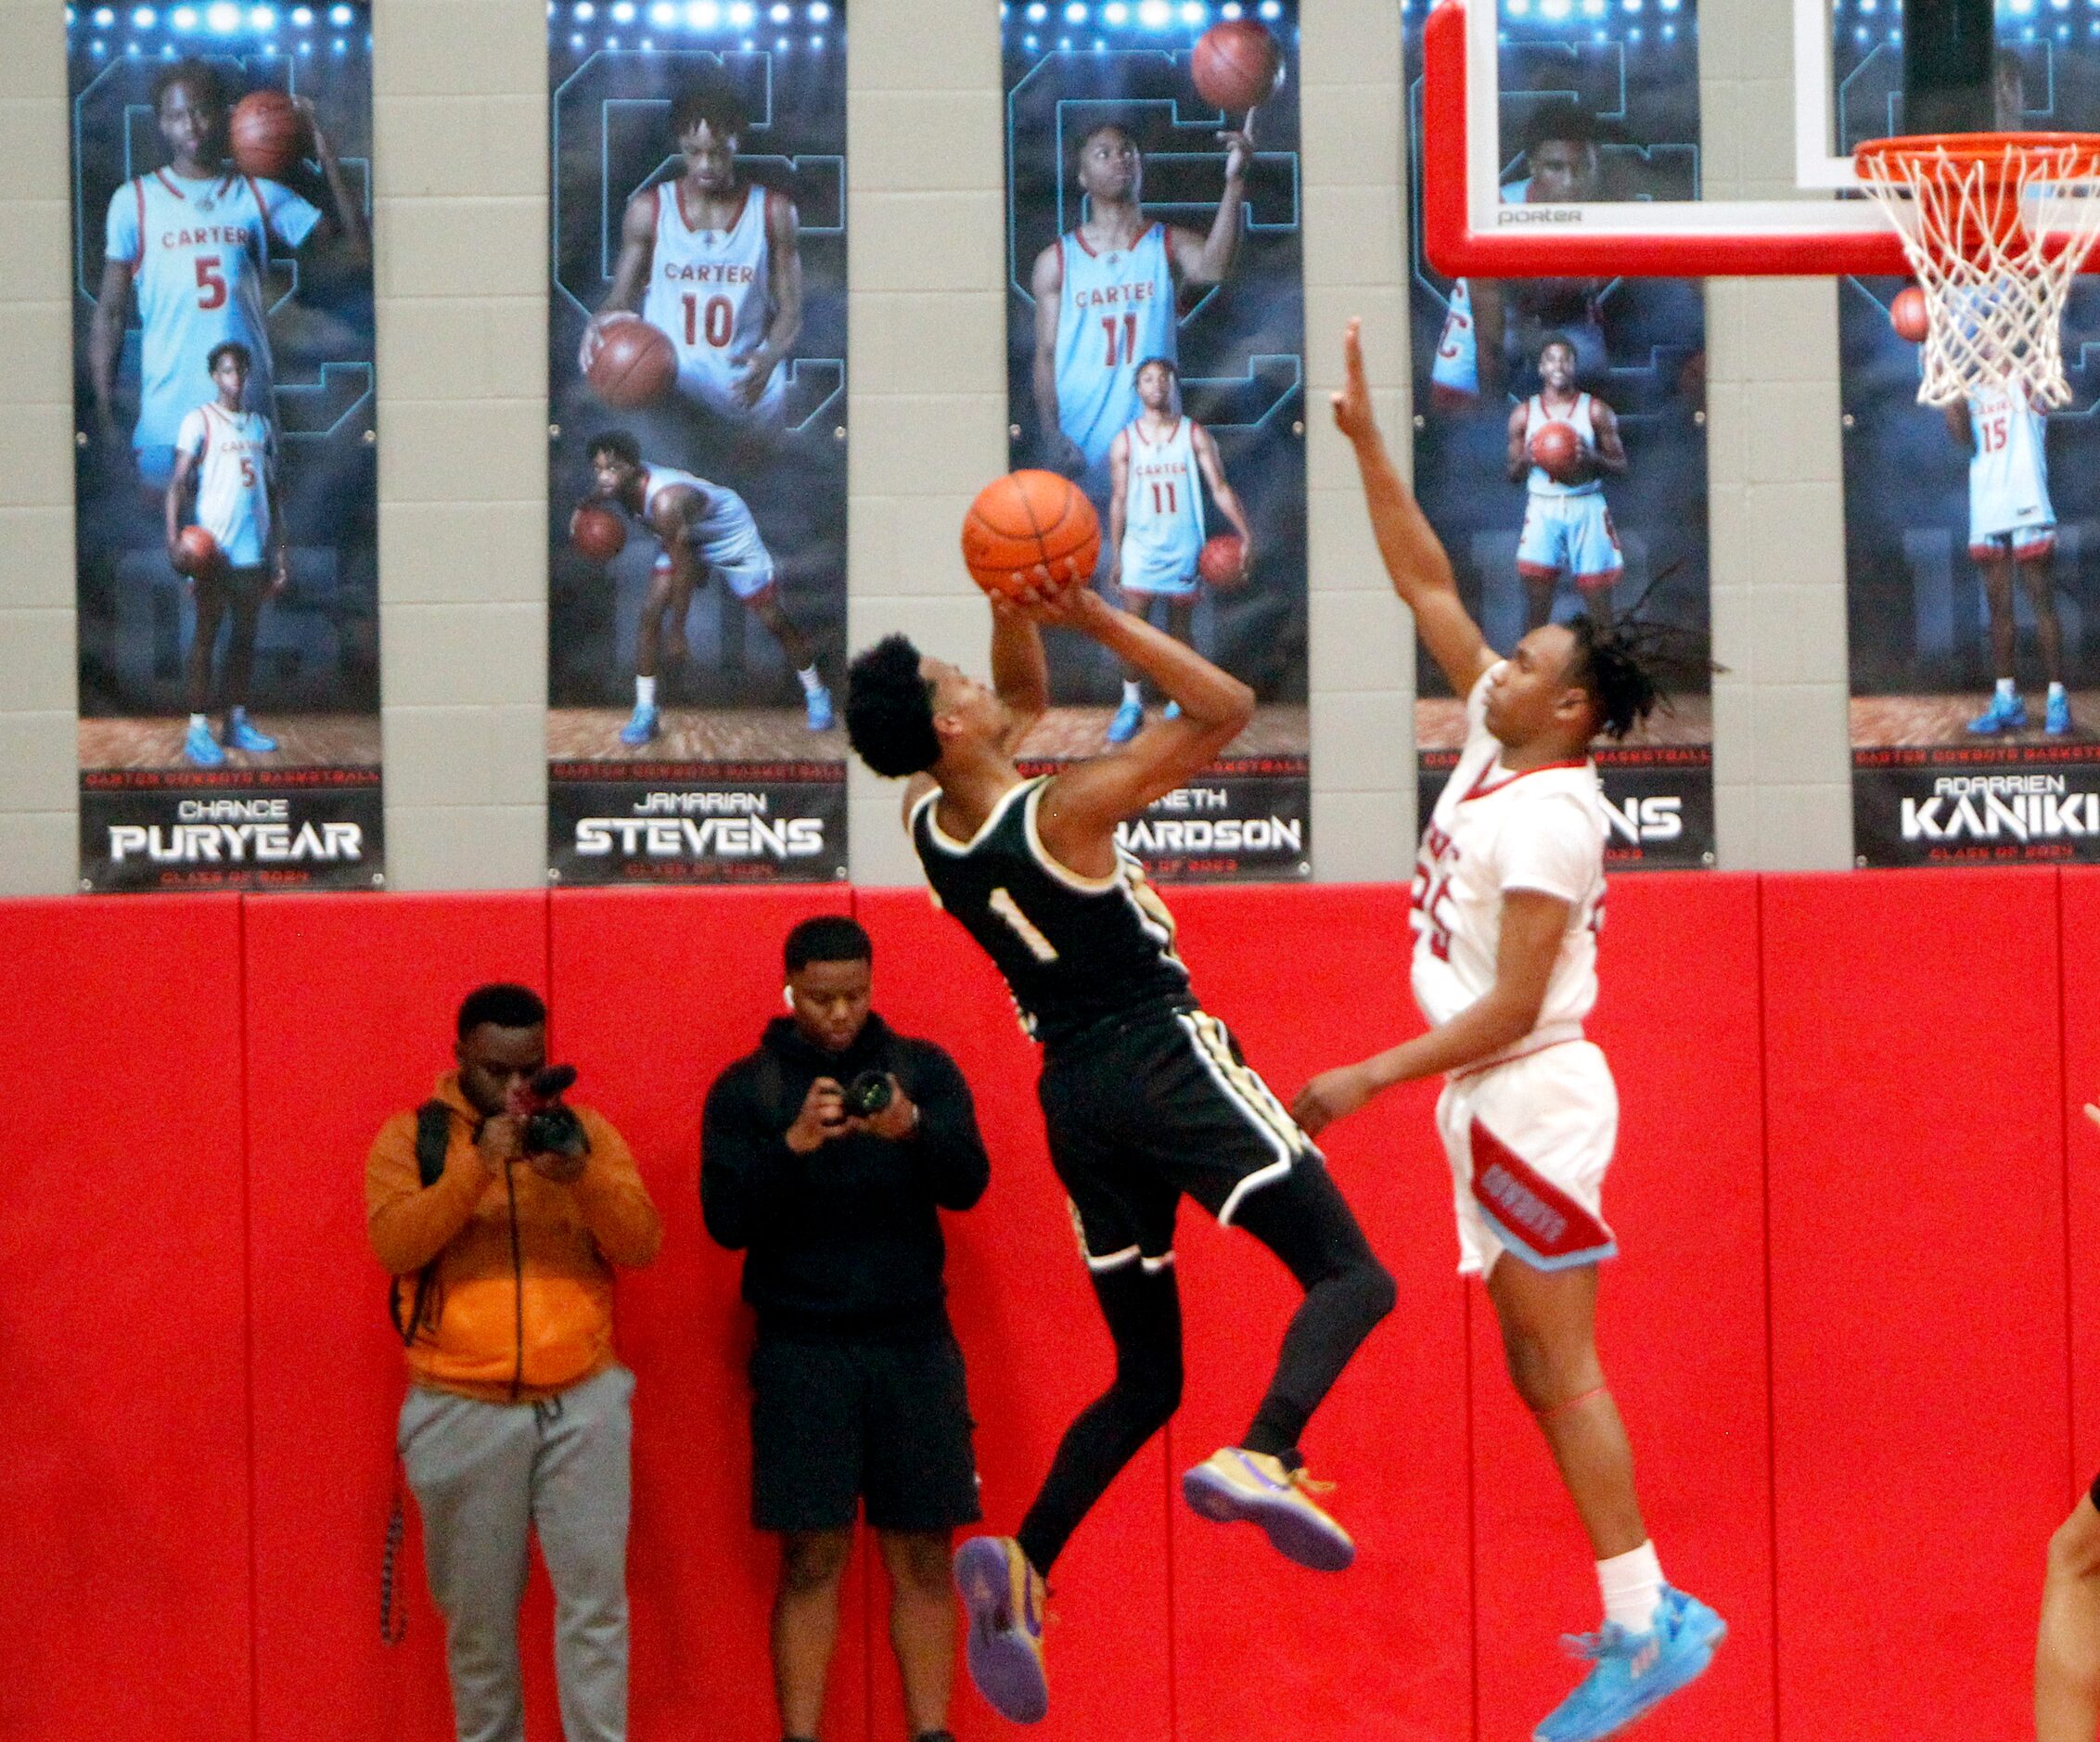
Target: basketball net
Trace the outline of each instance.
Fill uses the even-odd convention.
[[[1860,180],[1893,222],[1927,304],[1928,329],[1922,349],[1921,404],[1960,404],[1983,390],[2023,388],[2040,403],[2061,406],[2072,398],[2064,372],[2060,329],[2069,288],[2100,236],[2100,134],[1929,134],[1872,142],[1854,153]]]

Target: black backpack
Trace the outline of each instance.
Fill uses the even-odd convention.
[[[451,1132],[453,1109],[442,1100],[433,1099],[419,1106],[416,1114],[416,1155],[421,1186],[426,1189],[435,1184],[443,1172]],[[403,1309],[406,1277],[394,1277],[389,1283],[389,1309],[396,1329],[405,1344],[413,1344],[432,1305],[429,1298],[438,1259],[434,1257],[416,1276],[411,1303],[404,1316]]]

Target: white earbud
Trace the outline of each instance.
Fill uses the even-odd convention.
[[[783,1002],[791,1014],[795,1007],[793,990],[791,985],[783,985]]]

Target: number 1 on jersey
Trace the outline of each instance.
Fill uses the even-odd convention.
[[[1023,913],[1006,888],[1000,886],[991,891],[987,902],[991,911],[1002,917],[1020,939],[1038,962],[1045,964],[1058,960],[1058,952],[1053,943]]]
[[[1120,316],[1108,315],[1102,317],[1107,341],[1106,367],[1111,369],[1131,365],[1137,361],[1134,355],[1137,340],[1138,315],[1133,312]],[[1120,339],[1120,353],[1119,357],[1119,336]]]

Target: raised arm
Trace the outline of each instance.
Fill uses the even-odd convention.
[[[321,126],[312,99],[296,96],[292,100],[296,109],[304,120],[335,210],[334,220],[337,230],[352,254],[361,260],[369,253],[369,237],[362,204],[352,191],[334,148]]]
[[[1221,132],[1216,137],[1227,147],[1223,196],[1207,236],[1177,225],[1168,231],[1173,267],[1184,285],[1209,286],[1219,284],[1229,275],[1236,252],[1242,224],[1247,171],[1253,156],[1253,114],[1250,110],[1241,130]]]
[[[1115,827],[1199,774],[1244,729],[1255,711],[1252,690],[1189,648],[1082,586],[1071,586],[1051,600],[1031,600],[1025,606],[1042,621],[1085,634],[1118,660],[1141,670],[1181,711],[1179,717],[1153,723],[1120,749],[1067,769],[1046,788],[1038,813],[1044,844],[1062,864],[1083,876],[1105,877],[1115,871]]]
[[[994,692],[1009,711],[1011,723],[1004,746],[1010,752],[1017,748],[1050,705],[1047,663],[1038,625],[1019,610],[994,600],[991,666]]]
[[[1354,446],[1364,488],[1367,506],[1381,557],[1397,595],[1413,612],[1421,639],[1458,696],[1464,698],[1497,658],[1462,604],[1447,553],[1392,464],[1377,425],[1363,362],[1359,320],[1351,319],[1345,333],[1345,386],[1331,398],[1337,426]]]

